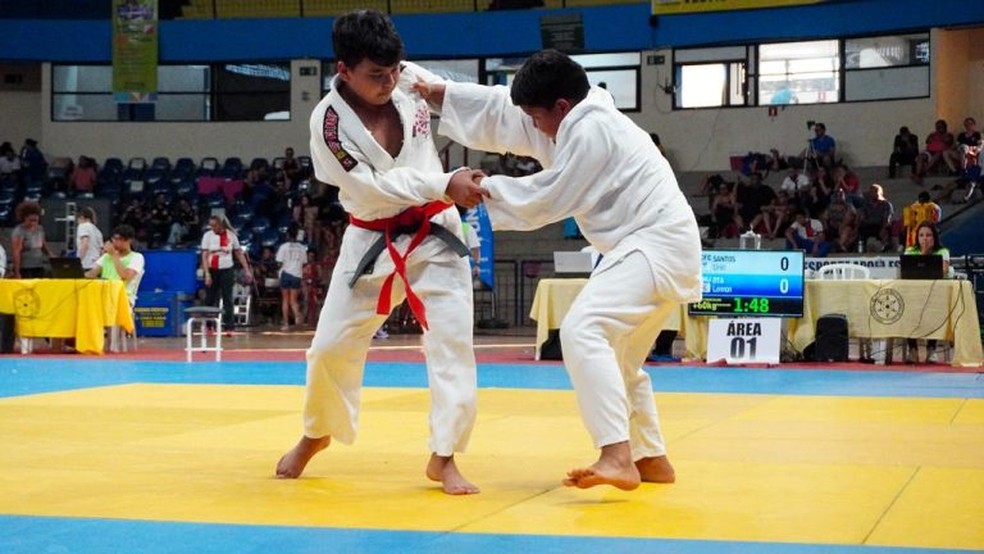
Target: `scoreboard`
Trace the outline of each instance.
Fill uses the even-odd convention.
[[[703,299],[689,305],[689,315],[722,315],[746,317],[803,317],[804,271],[804,252],[800,250],[705,250],[702,254]]]

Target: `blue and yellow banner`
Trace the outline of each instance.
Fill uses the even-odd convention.
[[[826,0],[652,0],[652,14],[657,15],[663,15],[747,9],[769,8],[822,3]]]
[[[489,216],[484,204],[480,204],[474,208],[469,209],[462,217],[463,222],[470,225],[476,230],[480,242],[479,252],[480,256],[478,278],[484,286],[493,291],[495,286],[494,280],[495,276],[494,271],[495,256],[494,251],[494,236]]]
[[[144,103],[156,101],[158,87],[157,76],[159,40],[158,23],[158,0],[112,0],[113,40],[113,91],[116,101],[122,103]]]

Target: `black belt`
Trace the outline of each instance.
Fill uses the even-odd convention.
[[[377,240],[373,243],[358,263],[354,274],[347,284],[350,288],[354,287],[359,278],[363,275],[367,275],[372,273],[376,259],[386,248],[386,233],[381,233]],[[439,224],[430,222],[430,234],[445,242],[460,257],[467,257],[470,253],[468,247],[451,231]],[[398,236],[416,233],[417,227],[409,227],[396,230],[390,238],[394,241]]]

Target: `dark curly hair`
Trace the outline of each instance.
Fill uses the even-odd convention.
[[[18,205],[15,211],[15,215],[17,220],[22,223],[30,216],[33,215],[42,216],[43,210],[39,203],[32,201],[24,201]]]

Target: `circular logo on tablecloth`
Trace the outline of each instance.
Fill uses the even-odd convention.
[[[870,311],[874,319],[880,323],[886,325],[894,324],[902,318],[904,311],[904,300],[902,296],[898,291],[890,289],[883,289],[874,294],[870,301]]]
[[[14,309],[16,317],[27,318],[34,318],[38,316],[41,308],[41,300],[39,295],[32,289],[24,288],[13,293],[13,301]]]

